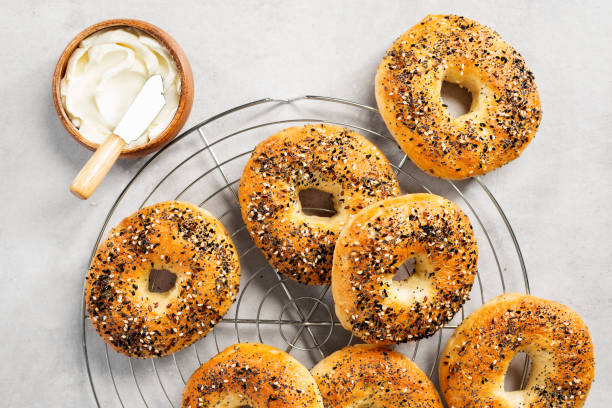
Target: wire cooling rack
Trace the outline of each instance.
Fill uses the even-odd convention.
[[[242,221],[237,196],[237,188],[242,170],[256,144],[285,127],[321,122],[350,128],[365,136],[385,153],[398,176],[403,193],[428,192],[444,196],[456,202],[470,217],[479,245],[479,270],[470,299],[453,320],[430,338],[395,347],[414,361],[437,383],[436,370],[441,348],[448,337],[466,315],[494,296],[506,292],[529,292],[529,281],[519,245],[504,212],[481,178],[458,182],[437,179],[424,174],[407,159],[387,131],[375,108],[351,101],[321,96],[302,96],[291,99],[261,99],[228,110],[203,121],[182,134],[148,160],[128,183],[109,211],[94,247],[94,251],[110,228],[137,209],[163,200],[178,199],[195,203],[211,212],[223,222],[235,243],[241,259],[242,273],[240,292],[232,308],[208,335],[193,345],[170,356],[146,360],[130,359],[109,348],[96,334],[83,307],[82,320],[82,345],[88,377],[96,404],[105,407],[178,407],[185,382],[200,364],[233,343],[251,341],[262,342],[284,349],[310,368],[321,359],[344,346],[359,341],[342,328],[335,315],[329,286],[306,286],[280,276],[268,265],[263,256],[253,244]],[[524,383],[528,370],[526,359],[518,371]]]

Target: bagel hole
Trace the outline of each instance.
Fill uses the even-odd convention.
[[[467,89],[455,83],[443,81],[440,93],[443,106],[444,106],[452,117],[456,118],[470,112],[473,98],[471,92]]]
[[[525,364],[527,364],[527,374],[525,377],[525,382],[526,384],[531,368],[531,362],[528,356],[525,352],[518,352],[511,361],[505,375],[504,382],[504,391],[509,392],[524,390],[525,386],[523,382],[523,375],[525,368]]]
[[[165,269],[152,269],[149,274],[148,287],[149,292],[158,293],[162,293],[167,292],[174,288],[177,279],[177,275]]]
[[[408,259],[403,263],[399,267],[392,279],[392,281],[403,281],[407,279],[414,274],[416,266],[416,259],[417,258],[413,257]]]
[[[335,210],[333,195],[321,190],[313,188],[310,188],[299,191],[298,195],[302,210],[303,213],[308,216],[331,217],[337,213],[336,208]]]

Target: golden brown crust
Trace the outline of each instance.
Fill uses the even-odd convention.
[[[375,82],[375,94],[379,109],[391,133],[413,162],[423,170],[440,178],[461,179],[480,175],[499,167],[518,157],[534,136],[541,120],[540,100],[533,76],[520,54],[491,29],[473,20],[453,15],[430,15],[402,35],[389,50],[379,66]],[[473,97],[471,112],[456,118],[451,117],[439,97],[443,80],[457,83],[469,89]]]
[[[284,275],[306,284],[322,284],[330,281],[333,251],[338,234],[350,217],[361,209],[379,200],[399,194],[398,181],[386,158],[379,149],[362,136],[348,129],[322,124],[314,124],[285,129],[268,138],[257,146],[243,172],[239,189],[242,217],[255,243],[263,252],[272,266]],[[297,193],[308,188],[315,188],[332,194],[337,213],[329,218],[303,215]]]
[[[509,408],[519,406],[536,408],[545,407],[574,408],[583,406],[594,377],[594,359],[593,346],[588,329],[580,317],[569,308],[556,302],[542,299],[530,295],[508,294],[494,298],[465,319],[450,338],[443,352],[439,368],[439,377],[441,390],[448,405],[458,408],[479,407]],[[504,376],[513,357],[520,352],[526,352],[533,362],[529,378],[524,391],[504,392]]]
[[[191,204],[177,201],[167,201],[144,208],[126,218],[111,231],[99,247],[92,261],[86,282],[86,307],[91,321],[98,334],[117,351],[129,356],[141,358],[167,355],[189,345],[204,336],[225,314],[234,300],[239,288],[240,266],[237,253],[231,239],[220,222],[205,211]],[[155,293],[148,291],[148,279],[151,269],[165,269],[177,275],[175,286],[169,292]]]
[[[231,346],[218,354],[195,371],[187,383],[183,395],[182,408],[211,407],[238,407],[247,406],[255,408],[280,408],[284,407],[323,408],[321,396],[314,380],[306,368],[288,354],[271,346],[254,343],[244,343]]]
[[[384,346],[364,345],[357,345],[347,347],[332,354],[321,361],[310,371],[319,387],[326,408],[374,407],[413,408],[443,408],[442,403],[434,386],[427,376],[409,359],[403,355]]]
[[[468,218],[457,205],[441,197],[430,194],[410,194],[381,201],[359,212],[343,230],[336,245],[332,275],[332,289],[336,313],[343,326],[368,343],[392,344],[430,336],[453,317],[468,297],[476,274],[478,253],[474,234]],[[415,257],[415,272],[405,281],[393,281],[393,277],[404,262]]]

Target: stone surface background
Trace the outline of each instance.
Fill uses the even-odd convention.
[[[266,1],[260,2],[194,1],[91,1],[16,2],[0,1],[0,91],[3,101],[0,113],[3,135],[0,144],[0,191],[2,196],[0,234],[1,283],[0,298],[2,345],[0,349],[0,392],[3,407],[75,407],[94,406],[80,350],[80,312],[82,284],[92,246],[110,204],[145,159],[118,163],[90,201],[78,201],[67,191],[72,178],[90,154],[68,136],[55,115],[50,90],[52,73],[59,54],[70,39],[85,26],[112,17],[135,17],[155,23],[173,35],[189,55],[196,77],[196,97],[189,125],[235,105],[266,96],[290,96],[308,93],[337,96],[373,105],[373,78],[378,62],[394,38],[429,13],[459,13],[491,26],[520,51],[535,74],[545,112],[539,133],[520,159],[484,178],[505,210],[517,234],[530,275],[533,294],[563,302],[581,314],[589,326],[596,345],[597,376],[586,407],[607,406],[612,358],[606,347],[612,335],[610,316],[612,301],[612,218],[609,213],[612,196],[612,79],[612,26],[609,22],[612,3],[604,1],[488,1],[388,1]]]

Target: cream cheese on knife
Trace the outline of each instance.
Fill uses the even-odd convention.
[[[84,39],[70,57],[60,87],[63,104],[67,114],[82,136],[92,142],[100,144],[111,134],[149,77],[158,74],[162,77],[166,102],[161,111],[140,137],[127,146],[131,147],[144,144],[161,134],[170,123],[178,107],[180,92],[180,79],[175,62],[167,49],[155,39],[139,30],[130,28],[113,28],[97,32]]]

